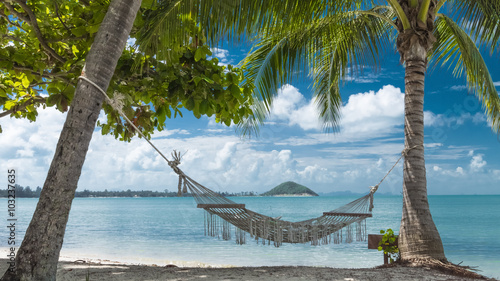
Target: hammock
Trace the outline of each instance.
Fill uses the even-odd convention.
[[[169,161],[170,166],[179,176],[178,193],[180,197],[189,190],[196,202],[198,207],[206,210],[204,222],[205,235],[221,238],[225,240],[230,240],[233,232],[231,226],[235,227],[234,232],[236,243],[241,244],[246,243],[246,233],[258,243],[268,244],[272,241],[274,246],[278,247],[283,243],[304,243],[309,242],[313,245],[318,245],[343,242],[350,243],[354,241],[366,241],[367,237],[366,224],[366,218],[372,217],[373,195],[379,186],[372,187],[370,192],[366,195],[332,211],[324,212],[322,216],[307,220],[296,222],[285,221],[258,213],[245,208],[245,204],[239,204],[205,187],[186,175],[177,167],[180,163],[180,154],[174,151],[172,155],[175,161]]]
[[[324,212],[322,216],[304,221],[294,222],[285,221],[260,214],[247,209],[244,204],[238,204],[220,195],[198,183],[186,175],[178,167],[182,156],[175,151],[171,154],[174,160],[168,160],[135,125],[122,111],[123,106],[120,95],[115,95],[115,99],[111,100],[103,89],[83,75],[77,78],[85,81],[98,89],[103,95],[107,103],[113,107],[167,162],[170,167],[179,175],[178,192],[179,197],[189,189],[196,201],[198,208],[202,208],[206,211],[205,220],[205,235],[221,237],[226,240],[231,239],[231,224],[235,227],[235,236],[237,244],[244,244],[246,240],[246,233],[259,242],[270,244],[272,240],[277,248],[283,243],[304,243],[309,242],[313,245],[327,244],[332,242],[337,243],[354,241],[354,233],[357,241],[366,241],[367,237],[365,218],[372,217],[373,201],[373,195],[384,180],[408,151],[416,147],[405,148],[400,157],[378,184],[372,187],[368,194],[330,212]]]

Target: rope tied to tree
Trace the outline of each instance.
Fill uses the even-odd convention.
[[[175,173],[179,175],[178,188],[178,196],[181,197],[183,193],[187,193],[187,185],[184,172],[178,168],[178,165],[180,165],[182,156],[181,153],[174,150],[171,155],[174,160],[170,161],[169,161],[168,165],[172,168]]]
[[[373,195],[378,189],[380,185],[387,177],[396,166],[403,157],[407,157],[408,152],[413,149],[422,146],[423,148],[423,144],[419,144],[421,145],[417,145],[410,147],[406,147],[402,150],[401,155],[395,163],[386,174],[380,181],[379,183],[374,186],[370,186],[370,206],[369,208],[370,212],[371,212],[374,206],[373,203]]]

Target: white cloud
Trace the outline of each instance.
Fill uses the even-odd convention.
[[[227,65],[232,63],[232,60],[228,57],[230,57],[230,55],[229,51],[224,49],[218,48],[212,48],[210,49],[212,52],[212,56],[218,58],[219,60],[219,65],[222,65],[227,66]]]
[[[476,155],[472,156],[472,158],[470,162],[470,169],[473,171],[477,171],[482,169],[487,163],[487,162],[482,159],[483,155],[481,154]]]
[[[285,85],[278,91],[278,95],[274,98],[270,115],[270,120],[277,120],[287,122],[289,126],[297,125],[304,130],[319,130],[321,126],[318,119],[319,114],[313,100],[307,102],[303,95],[298,90],[298,89],[290,85]]]
[[[484,123],[489,123],[487,119],[483,113],[476,112],[473,116],[470,112],[463,112],[458,115],[455,114],[450,111],[444,114],[435,114],[429,111],[424,111],[424,122],[425,126],[440,127],[446,127],[457,128],[463,125],[468,121],[472,121],[476,125]]]
[[[434,148],[441,147],[444,145],[441,143],[425,143],[424,146],[426,148]]]
[[[467,89],[467,86],[465,85],[453,85],[455,86],[451,86],[450,89],[450,90],[455,91],[462,91]]]
[[[399,132],[402,132],[402,128],[404,117],[404,95],[399,88],[390,85],[386,85],[377,92],[373,91],[351,95],[346,103],[341,109],[341,115],[340,132],[332,136],[321,133],[315,134],[309,134],[305,137],[301,137],[291,138],[285,141],[279,143],[283,145],[312,145],[327,142],[345,142],[370,139],[385,136]],[[318,131],[322,128],[318,118],[318,112],[313,101],[307,101],[301,93],[293,86],[287,85],[280,90],[278,95],[274,100],[270,117],[271,120],[284,122],[290,126],[297,125],[304,130],[314,130]]]
[[[134,38],[129,38],[127,41],[127,46],[134,46],[136,42],[136,39]]]
[[[373,91],[351,95],[346,104],[342,109],[341,132],[349,134],[379,135],[381,133],[386,133],[403,124],[404,106],[404,95],[399,88],[390,85],[386,85],[376,93]]]

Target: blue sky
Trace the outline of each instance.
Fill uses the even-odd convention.
[[[395,51],[389,49],[379,70],[375,71],[367,68],[361,77],[352,80],[341,89],[343,101],[341,131],[335,134],[325,134],[318,122],[309,81],[307,77],[283,86],[275,101],[271,115],[258,138],[240,139],[234,128],[216,124],[213,118],[204,117],[197,119],[188,114],[181,118],[167,120],[165,131],[156,133],[152,140],[166,154],[175,149],[185,153],[181,168],[194,179],[214,190],[231,192],[248,191],[265,192],[281,182],[291,180],[303,184],[318,192],[346,191],[365,192],[382,178],[399,157],[404,141],[403,128],[404,70]],[[426,77],[425,116],[425,146],[428,188],[429,194],[500,194],[500,138],[492,130],[476,97],[468,93],[464,78],[455,79],[449,69],[440,68],[429,71]],[[124,190],[176,190],[177,178],[167,165],[144,140],[136,139],[129,143],[122,143],[109,136],[102,136],[97,129],[94,134],[77,190]],[[40,112],[37,123],[5,118],[0,119],[4,132],[0,138],[1,169],[17,168],[19,184],[33,187],[42,186],[66,115],[49,108]],[[222,64],[237,64],[244,56],[249,47],[225,45],[213,50]],[[402,167],[400,163],[381,186],[379,191],[398,194],[402,191]],[[498,91],[500,87],[500,67],[498,54],[485,53],[485,58]]]

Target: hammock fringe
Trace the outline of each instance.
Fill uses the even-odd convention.
[[[214,237],[224,240],[231,240],[233,231],[235,243],[241,245],[246,244],[246,236],[247,234],[256,241],[257,244],[268,245],[273,245],[278,248],[284,243],[305,243],[310,242],[311,245],[316,246],[325,245],[333,243],[335,244],[367,241],[366,218],[361,218],[350,224],[342,224],[340,228],[335,225],[295,225],[289,222],[270,219],[260,220],[257,221],[253,219],[256,216],[248,216],[247,221],[247,228],[234,226],[232,222],[223,218],[218,214],[206,209],[204,223],[204,235]]]

